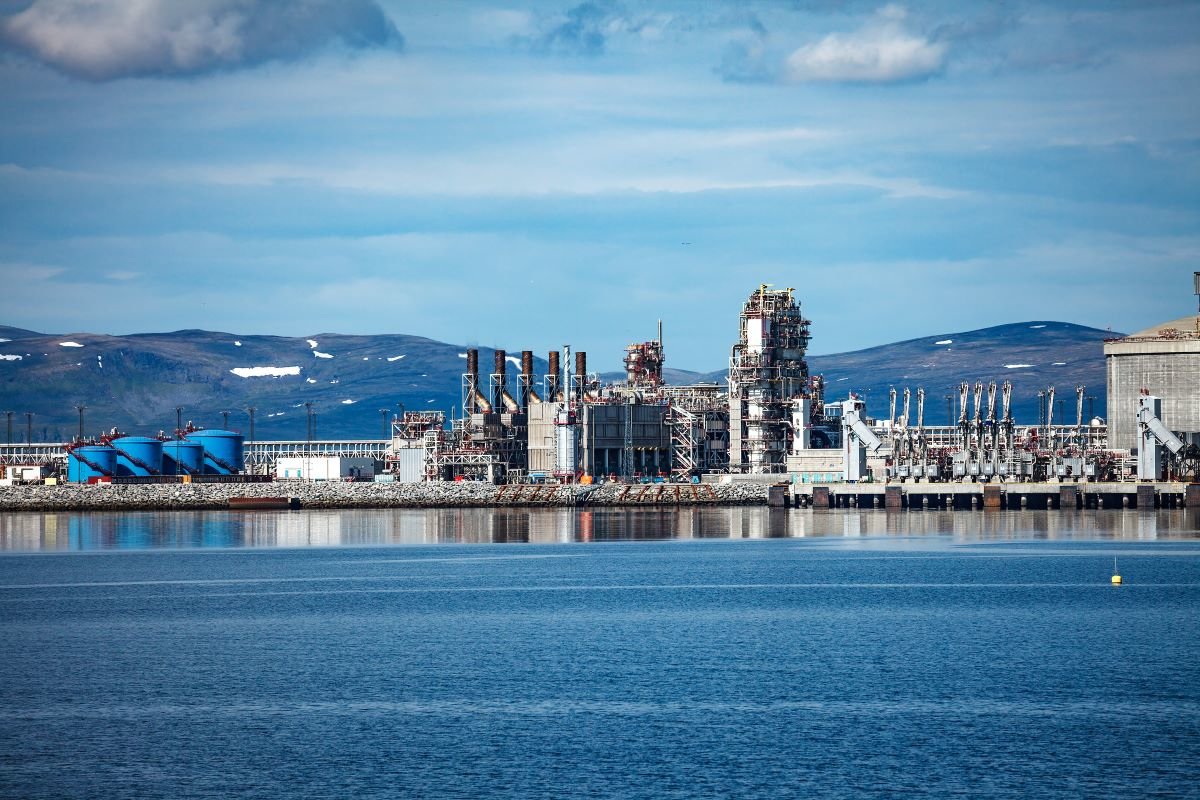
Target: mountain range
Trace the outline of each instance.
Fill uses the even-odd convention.
[[[0,325],[0,412],[12,412],[13,441],[25,441],[30,411],[34,441],[64,441],[79,432],[78,406],[84,406],[84,433],[89,436],[115,427],[130,433],[153,434],[174,429],[178,407],[184,421],[211,428],[225,426],[223,411],[229,412],[227,427],[249,433],[249,407],[255,407],[255,439],[304,439],[307,433],[308,403],[312,403],[317,438],[380,438],[385,418],[402,406],[409,410],[438,409],[459,414],[466,347],[403,334],[363,335],[319,334],[301,338],[247,335],[197,330],[115,336],[91,333],[49,334]],[[1086,386],[1085,414],[1105,414],[1105,373],[1102,340],[1121,334],[1061,322],[1033,321],[914,339],[847,353],[809,356],[810,371],[825,376],[827,401],[841,399],[852,391],[867,399],[870,415],[887,417],[889,387],[925,387],[927,424],[946,422],[946,396],[957,398],[959,382],[1012,380],[1014,417],[1027,424],[1039,420],[1038,392],[1053,384],[1062,403],[1055,418],[1075,420],[1075,386]],[[665,368],[667,383],[725,382],[725,368],[704,372]],[[493,350],[480,348],[480,371],[492,371]],[[536,358],[534,367],[540,378],[546,369],[546,358]],[[510,379],[514,384],[518,361],[510,351]],[[622,371],[600,376],[607,381],[624,380]]]

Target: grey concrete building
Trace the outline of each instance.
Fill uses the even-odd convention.
[[[576,407],[579,430],[578,468],[582,473],[599,477],[610,475],[622,476],[669,474],[671,469],[671,435],[667,421],[668,405],[661,404],[585,403]],[[528,462],[530,472],[550,474],[555,470],[554,431],[554,414],[559,406],[556,402],[530,406],[528,437]]]
[[[1138,398],[1143,389],[1162,399],[1163,421],[1170,430],[1177,432],[1200,432],[1200,315],[1193,315],[1158,325],[1123,338],[1106,342],[1104,348],[1107,371],[1109,446],[1115,449],[1130,450],[1137,447],[1138,433],[1136,418]]]

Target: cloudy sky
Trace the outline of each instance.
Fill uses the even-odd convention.
[[[741,302],[761,282],[794,287],[814,325],[813,351],[824,353],[1019,320],[1062,320],[1129,331],[1194,311],[1190,272],[1200,268],[1200,8],[1196,2],[787,2],[409,2],[388,0],[0,0],[0,323],[54,332],[133,332],[204,328],[247,334],[410,333],[452,342],[543,350],[570,342],[601,368],[617,368],[624,343],[652,337],[657,318],[666,324],[668,362],[677,368],[716,369],[726,360]]]

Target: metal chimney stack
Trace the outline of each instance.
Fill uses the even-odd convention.
[[[556,402],[559,400],[561,389],[559,385],[560,363],[559,352],[556,350],[550,350],[548,356],[548,373],[546,377],[546,398],[547,402]]]
[[[519,380],[520,406],[522,412],[526,414],[531,403],[537,403],[541,401],[534,389],[534,368],[533,351],[523,350],[521,356],[521,372]]]
[[[468,349],[466,356],[467,363],[466,367],[463,405],[465,413],[476,413],[478,409],[477,400],[479,379],[478,360],[478,349]]]
[[[492,407],[498,410],[503,408],[504,398],[506,391],[506,352],[500,349],[494,350],[494,371],[492,377],[493,382],[492,389]]]
[[[586,352],[578,350],[575,354],[575,379],[576,385],[575,389],[578,402],[582,403],[586,396],[587,376]]]

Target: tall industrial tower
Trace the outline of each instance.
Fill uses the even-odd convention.
[[[803,319],[792,289],[770,290],[765,283],[748,298],[741,313],[739,342],[732,347],[729,367],[730,471],[760,474],[786,471],[786,459],[792,435],[790,420],[792,401],[805,395],[810,380],[805,355],[810,338],[809,320]]]

